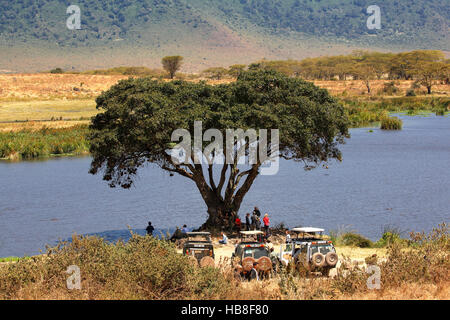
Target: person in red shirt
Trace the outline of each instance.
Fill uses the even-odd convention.
[[[237,216],[235,222],[235,226],[237,230],[238,234],[240,232],[241,228],[241,221],[239,217],[240,216]]]
[[[268,213],[266,213],[263,219],[264,229],[266,238],[270,237],[269,236],[269,230],[270,222]]]

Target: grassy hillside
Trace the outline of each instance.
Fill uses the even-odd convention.
[[[187,59],[186,70],[213,65],[253,61],[259,58],[297,58],[334,52],[345,52],[358,47],[368,48],[405,49],[431,48],[449,51],[449,10],[446,2],[437,0],[422,1],[406,0],[400,1],[380,0],[376,3],[381,7],[382,29],[371,31],[366,28],[367,7],[373,3],[367,0],[229,0],[225,2],[218,0],[82,0],[76,1],[81,10],[81,30],[69,30],[66,26],[66,10],[70,2],[65,0],[0,0],[0,45],[2,49],[0,60],[0,70],[18,71],[47,69],[58,64],[65,68],[84,69],[117,65],[140,65],[157,66],[162,55],[175,53],[184,55]]]

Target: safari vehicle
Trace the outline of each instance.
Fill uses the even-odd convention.
[[[329,276],[329,271],[337,265],[338,259],[335,248],[331,241],[323,239],[323,235],[324,229],[308,227],[303,228],[294,228],[290,231],[296,236],[291,238],[291,243],[287,243],[280,246],[280,251],[277,256],[279,263],[283,266],[293,265],[298,269],[304,269],[308,274],[312,272],[320,272],[324,275]]]
[[[249,279],[251,271],[255,262],[257,262],[255,269],[257,270],[260,276],[267,276],[272,272],[275,265],[274,261],[272,261],[271,253],[264,243],[263,238],[264,233],[260,231],[240,231],[240,241],[237,245],[231,259],[233,267],[237,276],[240,278]]]
[[[193,263],[201,266],[202,267],[215,265],[214,256],[215,258],[213,245],[211,239],[211,234],[208,232],[188,232],[187,235],[188,239],[183,246],[183,254],[191,257]]]

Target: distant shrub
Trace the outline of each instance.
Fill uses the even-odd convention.
[[[406,91],[406,95],[407,97],[416,96],[415,90],[413,89],[409,89]]]
[[[384,130],[401,130],[402,128],[402,124],[403,124],[402,120],[396,117],[386,117],[381,120],[381,129]]]
[[[402,232],[397,228],[392,226],[386,226],[383,231],[382,237],[374,244],[374,246],[379,247],[385,247],[391,245],[395,243],[401,245],[408,245],[407,240],[402,238],[401,236]]]
[[[394,81],[389,82],[385,83],[382,89],[382,93],[389,95],[393,95],[399,92],[399,90]]]
[[[55,74],[60,74],[64,73],[64,70],[63,69],[58,67],[59,68],[52,69],[50,72],[50,73]]]
[[[108,69],[104,69],[92,70],[83,72],[84,74],[99,75],[117,75],[138,76],[142,77],[146,76],[158,78],[162,78],[165,74],[163,70],[157,69],[152,69],[145,67],[135,67],[116,67]]]
[[[372,242],[368,239],[364,237],[363,236],[353,232],[347,232],[339,236],[337,241],[343,245],[348,246],[354,246],[362,248],[368,248],[372,246]]]

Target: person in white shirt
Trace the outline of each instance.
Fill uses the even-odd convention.
[[[286,243],[291,243],[291,238],[289,230],[286,230]]]
[[[222,239],[223,240],[219,240],[219,243],[222,244],[226,245],[228,243],[228,239],[226,235],[222,232],[221,231]]]

